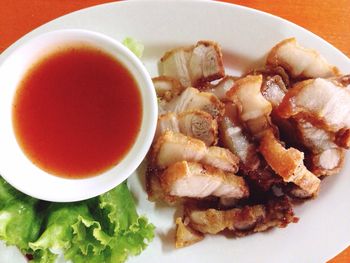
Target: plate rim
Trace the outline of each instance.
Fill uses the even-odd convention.
[[[70,16],[75,15],[81,12],[86,12],[91,9],[102,8],[106,6],[126,5],[143,3],[158,4],[167,2],[168,3],[194,3],[224,6],[227,8],[235,8],[240,9],[246,12],[256,13],[260,15],[267,16],[277,21],[282,21],[288,25],[302,31],[307,34],[311,35],[321,41],[330,48],[334,49],[343,59],[347,60],[350,65],[350,58],[346,54],[323,38],[310,30],[303,27],[295,23],[277,15],[273,14],[257,9],[233,3],[225,2],[220,1],[222,0],[119,0],[121,1],[109,2],[95,5],[80,9],[58,17],[51,20],[39,26],[28,32],[19,38],[4,50],[0,54],[0,66],[9,54],[13,48],[19,44],[24,40],[29,37],[34,36],[37,31],[47,26],[53,22],[56,22],[62,19],[65,19],[66,16]]]

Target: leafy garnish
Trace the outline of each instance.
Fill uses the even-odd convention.
[[[16,190],[0,177],[0,239],[4,240],[8,245],[17,245],[24,253],[34,255],[30,262],[41,263],[54,263],[58,254],[63,253],[65,259],[74,263],[123,262],[131,255],[138,255],[145,249],[154,236],[154,226],[144,217],[138,216],[133,198],[125,182],[108,192],[90,200],[73,203],[51,203],[37,200],[21,193]]]
[[[128,37],[124,39],[122,43],[130,50],[139,58],[141,58],[143,54],[144,49],[144,45],[138,42],[135,39]]]

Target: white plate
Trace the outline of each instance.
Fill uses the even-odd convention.
[[[336,65],[344,72],[350,72],[350,61],[345,55],[320,38],[304,29],[284,20],[271,15],[243,7],[215,2],[199,1],[131,1],[101,5],[76,12],[57,19],[35,30],[18,41],[1,55],[0,64],[16,45],[40,33],[56,29],[71,28],[81,28],[98,31],[120,40],[130,36],[142,42],[145,46],[144,62],[153,77],[157,74],[157,61],[166,49],[191,44],[201,39],[211,39],[219,42],[223,48],[225,65],[229,73],[239,74],[241,70],[260,62],[266,53],[276,42],[288,37],[295,36],[303,46],[317,48],[331,63]],[[230,239],[222,236],[206,237],[204,241],[184,249],[175,250],[173,244],[173,209],[156,205],[147,201],[141,176],[133,175],[129,182],[137,201],[139,213],[146,214],[157,227],[155,240],[140,256],[130,259],[131,263],[160,262],[174,263],[181,262],[208,263],[223,262],[295,263],[324,262],[334,256],[350,244],[350,204],[349,200],[350,178],[348,177],[350,172],[349,158],[342,173],[336,176],[327,178],[322,184],[320,195],[317,199],[306,203],[296,208],[296,213],[300,218],[299,223],[290,225],[284,229],[276,229],[242,238]],[[142,167],[137,173],[142,175]]]

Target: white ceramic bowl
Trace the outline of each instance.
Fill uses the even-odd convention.
[[[0,65],[0,81],[1,85],[0,96],[0,173],[12,186],[25,193],[36,198],[50,201],[65,202],[84,200],[101,194],[113,188],[130,176],[142,161],[150,147],[155,131],[157,119],[157,101],[151,78],[140,60],[130,51],[119,42],[102,34],[90,31],[74,29],[54,31],[40,35],[19,47]],[[135,78],[139,88],[142,100],[143,114],[140,131],[134,144],[122,161],[107,171],[99,175],[84,179],[67,179],[51,175],[37,167],[25,156],[16,140],[12,123],[12,105],[15,92],[19,82],[28,69],[46,50],[66,45],[73,42],[83,42],[104,50],[123,64]]]

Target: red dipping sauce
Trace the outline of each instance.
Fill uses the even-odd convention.
[[[13,124],[17,141],[28,158],[37,166],[48,173],[67,178],[84,178],[96,175],[109,169],[121,161],[131,148],[139,132],[142,118],[142,99],[136,81],[128,70],[117,60],[107,53],[92,46],[77,44],[50,52],[36,63],[25,75],[18,88],[14,99],[12,112]]]

